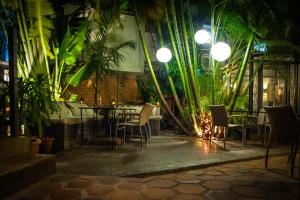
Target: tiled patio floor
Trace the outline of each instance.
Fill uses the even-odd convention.
[[[289,200],[299,199],[299,162],[296,163],[297,167],[295,175],[298,179],[288,177],[288,165],[286,164],[287,156],[271,157],[269,165],[271,170],[264,170],[264,159],[221,165],[176,173],[138,178],[123,178],[112,176],[95,176],[58,174],[47,178],[26,188],[13,196],[9,197],[8,200],[19,200],[36,199],[41,200],[45,199],[56,200],[78,199],[101,200],[141,200],[145,199],[190,200],[192,199],[229,200],[272,199]]]
[[[126,144],[126,146],[120,145],[118,151],[112,151],[110,144],[100,143],[96,145],[85,145],[81,148],[73,148],[72,150],[57,156],[57,173],[79,175],[94,175],[99,176],[103,175],[116,176],[124,176],[142,174],[149,175],[183,170],[199,168],[216,164],[220,164],[237,161],[261,158],[265,157],[265,147],[262,146],[260,141],[249,141],[247,147],[242,149],[240,141],[228,141],[226,150],[222,148],[224,143],[220,141],[210,144],[209,141],[204,141],[198,138],[177,135],[173,135],[168,132],[163,134],[159,136],[154,136],[149,143],[148,148],[141,151],[138,140],[135,142]],[[282,155],[288,153],[289,149],[286,147],[277,147],[270,150],[271,155]]]

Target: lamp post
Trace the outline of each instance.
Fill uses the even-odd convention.
[[[211,54],[213,58],[214,59],[221,62],[226,60],[230,55],[231,53],[231,49],[229,45],[223,42],[218,42],[212,46],[211,49]]]
[[[201,44],[210,43],[210,35],[206,30],[202,29],[200,30],[199,30],[195,33],[194,38],[196,42],[196,43]]]
[[[212,58],[216,60],[221,62],[226,60],[230,55],[231,53],[231,49],[229,45],[224,42],[217,42],[211,46],[211,50],[210,53],[212,56]],[[167,63],[168,62],[172,59],[172,54],[171,50],[166,47],[161,47],[156,53],[156,57],[159,62]],[[201,44],[211,43],[210,35],[206,30],[202,29],[196,32],[194,36],[196,43]]]
[[[172,57],[172,53],[171,52],[168,48],[164,47],[161,48],[157,51],[156,56],[157,60],[160,62],[166,63],[170,61]]]

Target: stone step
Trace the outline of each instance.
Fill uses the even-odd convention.
[[[54,174],[56,171],[56,159],[54,155],[42,154],[44,155],[31,155],[26,157],[10,159],[0,161],[0,199],[21,189],[29,184],[38,180],[48,175]]]
[[[17,191],[27,185],[47,175],[55,173],[56,169],[56,163],[54,155],[31,155],[31,137],[21,136],[19,137],[0,137],[0,199],[5,196],[9,194]]]

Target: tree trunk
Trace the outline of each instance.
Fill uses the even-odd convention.
[[[254,35],[252,35],[249,39],[246,51],[244,56],[243,61],[241,65],[239,74],[238,79],[236,83],[236,89],[235,89],[232,97],[230,103],[229,108],[229,112],[232,113],[234,109],[236,101],[240,91],[243,80],[244,74],[246,70],[247,65],[251,55],[251,51],[253,47],[254,39]]]
[[[182,3],[181,6],[181,18],[183,33],[183,35],[185,47],[187,58],[187,65],[190,77],[191,86],[192,90],[191,90],[193,94],[194,102],[197,108],[196,111],[197,115],[200,115],[201,113],[201,108],[198,93],[195,81],[193,66],[193,64],[190,51],[189,43],[188,39],[188,35],[185,22],[184,13],[184,7]]]
[[[180,114],[181,118],[186,122],[187,122],[184,115],[182,106],[181,106],[179,98],[177,94],[177,92],[172,78],[170,74],[169,67],[168,63],[164,63],[165,68],[167,75],[167,76],[170,86],[174,99],[176,105]],[[162,36],[162,32],[159,21],[157,24],[157,25],[160,41],[161,45],[164,46],[163,38]]]
[[[137,25],[139,34],[142,44],[144,52],[148,65],[148,67],[150,71],[152,79],[161,101],[166,110],[171,117],[175,122],[181,129],[185,134],[190,135],[190,133],[182,124],[176,117],[167,104],[166,100],[165,100],[161,91],[155,75],[150,58],[146,42],[144,37],[142,33],[141,27],[140,27],[141,25],[138,18],[138,14],[136,6],[135,1],[133,1],[135,14],[135,18]]]

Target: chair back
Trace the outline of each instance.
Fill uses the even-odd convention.
[[[149,118],[152,113],[152,111],[155,106],[149,103],[145,103],[141,111],[139,121],[139,126],[144,126],[145,124],[149,122]]]
[[[258,120],[257,121],[258,125],[265,125],[266,121],[266,114],[264,108],[262,108],[258,114]]]
[[[224,105],[210,105],[209,108],[211,112],[212,118],[212,122],[213,126],[220,126],[227,127],[228,125],[228,115],[226,109]]]
[[[298,139],[299,130],[297,130],[297,117],[295,112],[292,106],[277,106],[275,107],[265,106],[265,109],[267,113],[270,122],[271,128],[271,133],[272,141],[274,138],[277,142],[286,144],[290,142],[296,142]]]

